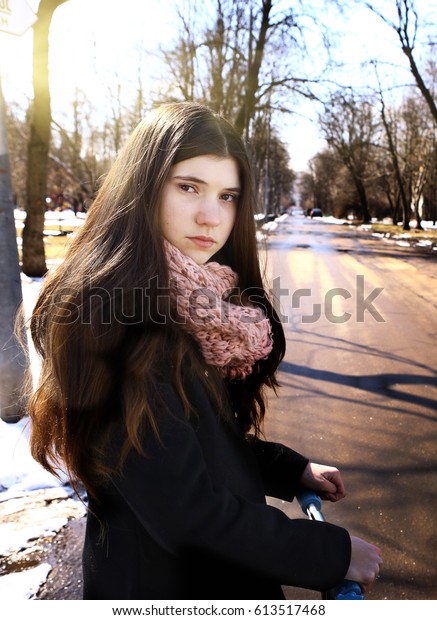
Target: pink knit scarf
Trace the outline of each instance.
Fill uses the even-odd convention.
[[[170,279],[170,296],[172,308],[183,327],[198,342],[206,363],[218,367],[222,375],[231,379],[243,379],[252,372],[253,365],[259,360],[268,356],[272,349],[271,326],[263,311],[259,307],[237,305],[226,300],[226,297],[237,284],[237,275],[230,267],[214,262],[198,265],[191,259],[180,252],[175,246],[164,240]]]

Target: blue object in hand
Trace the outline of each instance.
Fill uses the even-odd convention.
[[[315,506],[317,510],[321,511],[322,505],[320,497],[313,491],[305,488],[301,488],[296,495],[296,497],[301,507],[302,511],[306,514],[310,506]]]
[[[359,584],[353,581],[348,580],[344,580],[342,584],[337,588],[335,590],[335,595],[333,598],[336,600],[363,600],[364,598],[361,588]]]
[[[297,499],[303,512],[311,519],[318,521],[326,521],[321,511],[322,507],[322,503],[320,497],[313,491],[307,488],[301,487],[296,494]],[[360,585],[353,581],[345,579],[339,586],[325,593],[324,598],[332,600],[363,600],[364,596]]]

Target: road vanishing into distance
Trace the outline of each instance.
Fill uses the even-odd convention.
[[[365,598],[372,599],[437,599],[437,253],[404,247],[362,234],[346,225],[329,224],[299,216],[288,216],[266,240],[267,275],[278,302],[287,338],[287,354],[281,366],[279,398],[271,396],[265,426],[266,438],[283,442],[309,457],[313,461],[337,466],[343,472],[348,497],[334,504],[324,501],[325,520],[344,526],[352,533],[380,546],[384,560],[380,578]],[[285,587],[287,599],[318,598],[320,593]],[[291,516],[304,518],[298,505],[268,499]]]

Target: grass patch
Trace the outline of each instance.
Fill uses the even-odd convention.
[[[60,225],[56,223],[45,225],[44,231],[56,233],[57,232],[69,233],[69,234],[51,235],[49,234],[44,236],[45,258],[49,261],[62,261],[65,256],[72,238],[70,234],[76,232],[81,226]],[[16,229],[17,239],[22,239],[22,228],[18,227]],[[19,257],[20,263],[22,260],[22,246],[20,242],[18,243]]]
[[[366,230],[370,230],[373,232],[388,234],[392,237],[403,235],[411,235],[412,238],[417,239],[423,238],[424,239],[432,239],[437,240],[437,229],[429,229],[421,230],[413,227],[409,230],[404,230],[402,226],[399,226],[391,224],[376,223],[372,224],[366,225]]]
[[[61,236],[55,237],[50,236],[44,237],[45,255],[47,260],[63,260],[66,254],[70,240],[72,240],[67,236]]]

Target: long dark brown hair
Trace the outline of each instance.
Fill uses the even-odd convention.
[[[227,121],[200,104],[187,102],[162,105],[138,125],[119,154],[103,183],[80,232],[71,243],[65,261],[45,280],[31,319],[31,334],[42,364],[38,387],[29,400],[29,413],[32,423],[31,448],[34,458],[54,474],[59,467],[67,470],[72,480],[80,479],[92,494],[102,477],[111,473],[114,463],[108,460],[107,451],[114,429],[122,426],[125,432],[124,455],[132,448],[141,450],[141,434],[144,428],[159,435],[153,404],[156,400],[159,377],[159,360],[166,360],[166,380],[171,380],[189,411],[180,370],[189,359],[191,371],[206,384],[216,402],[223,391],[223,382],[213,373],[205,373],[197,349],[185,332],[172,321],[162,290],[169,282],[159,221],[160,198],[171,167],[181,161],[201,155],[232,157],[238,165],[241,189],[235,225],[227,243],[212,259],[230,265],[237,273],[243,304],[247,298],[264,308],[272,324],[274,347],[268,359],[258,362],[247,380],[234,383],[227,394],[232,405],[240,414],[245,430],[259,431],[265,411],[264,387],[277,388],[275,374],[285,348],[283,330],[263,285],[258,256],[254,218],[255,195],[248,154],[241,137]]]

